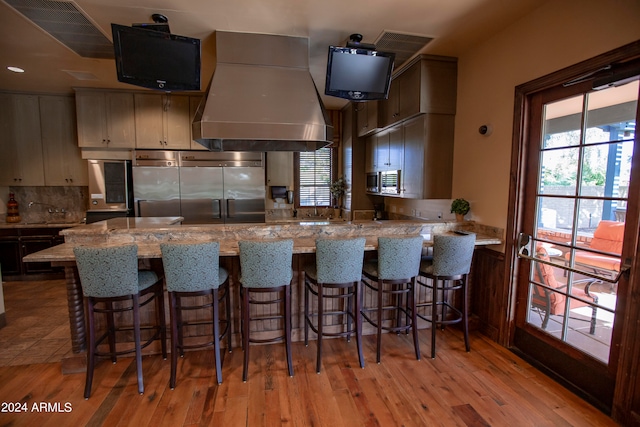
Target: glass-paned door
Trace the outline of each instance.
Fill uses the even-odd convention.
[[[530,197],[534,210],[531,250],[536,261],[529,262],[527,301],[524,317],[527,325],[605,364],[609,363],[618,297],[616,279],[620,272],[627,202],[635,135],[638,85],[637,81],[598,91],[587,91],[541,103],[539,136],[531,153],[538,157],[530,163],[538,165],[534,197]]]

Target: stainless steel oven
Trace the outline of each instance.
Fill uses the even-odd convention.
[[[89,210],[129,211],[132,207],[130,200],[131,196],[131,162],[124,160],[88,160],[89,174],[89,183],[90,201]]]

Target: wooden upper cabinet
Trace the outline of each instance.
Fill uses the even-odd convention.
[[[361,102],[355,103],[356,120],[358,136],[364,136],[378,129],[378,101],[367,101],[365,102]]]
[[[191,149],[191,128],[189,95],[134,94],[135,106],[135,122],[136,148],[161,149]]]
[[[454,115],[436,114],[424,114],[403,123],[404,155],[404,163],[401,179],[402,197],[407,198],[430,199],[446,199],[451,197],[452,186],[453,158]]]
[[[366,138],[365,143],[365,172],[369,173],[377,171],[376,166],[376,161],[375,157],[376,153],[376,147],[377,139],[375,135]]]
[[[82,159],[80,149],[77,144],[75,101],[72,97],[62,96],[41,96],[39,105],[42,140],[42,147],[44,158],[44,178],[46,186],[83,186],[88,185],[87,161]]]
[[[9,186],[40,186],[44,185],[43,155],[41,137],[39,104],[38,95],[8,94],[0,94],[0,142],[3,152],[0,158],[0,185]]]
[[[76,91],[77,126],[78,132],[78,145],[82,147],[105,148],[135,148],[135,142],[134,93],[93,91]]]
[[[417,57],[395,75],[391,83],[388,99],[380,102],[380,113],[381,127],[389,126],[422,113],[455,114],[456,106],[457,82],[457,58],[426,55],[422,55]]]

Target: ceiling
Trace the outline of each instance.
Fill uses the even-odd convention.
[[[399,2],[384,0],[352,0],[348,2],[337,0],[310,1],[298,0],[236,0],[232,1],[190,0],[79,0],[68,2],[63,0],[57,3],[71,3],[111,41],[110,24],[152,23],[151,14],[159,13],[168,17],[171,33],[202,39],[202,90],[206,88],[213,72],[212,47],[212,33],[217,30],[264,33],[309,37],[310,50],[310,71],[320,93],[324,92],[327,46],[332,45],[344,45],[351,33],[361,33],[365,43],[374,43],[384,31],[423,36],[434,38],[419,53],[457,56],[477,43],[488,38],[541,5],[547,0],[406,0]],[[73,87],[140,89],[117,81],[114,60],[82,57],[55,39],[2,0],[0,4],[0,90],[45,93],[72,93]],[[323,95],[323,101],[328,108],[339,108],[345,104],[344,100]],[[24,69],[25,73],[14,73],[7,70],[6,66],[16,66]],[[21,0],[21,4],[42,3],[50,0]],[[5,0],[10,4],[16,0]]]

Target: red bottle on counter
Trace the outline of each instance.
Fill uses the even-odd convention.
[[[7,202],[7,206],[6,223],[17,223],[21,221],[21,218],[19,214],[18,203],[15,199],[14,193],[9,193],[9,201]]]

